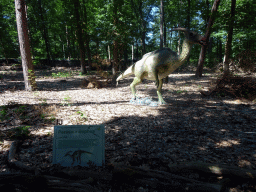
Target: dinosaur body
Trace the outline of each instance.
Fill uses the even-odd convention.
[[[143,79],[154,80],[156,83],[157,88],[157,92],[159,104],[166,104],[162,97],[161,91],[162,89],[163,79],[167,76],[174,71],[186,61],[188,57],[193,44],[197,43],[199,44],[203,44],[204,37],[200,36],[195,32],[182,28],[172,29],[175,30],[179,30],[185,32],[186,38],[183,43],[182,52],[180,55],[168,48],[165,48],[150,52],[144,55],[141,60],[140,60],[131,66],[122,74],[117,78],[117,82],[122,79],[133,74],[136,76],[130,86],[134,98],[136,99],[136,93],[135,86],[140,83],[141,83]]]

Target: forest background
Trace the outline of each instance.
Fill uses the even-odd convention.
[[[34,65],[47,64],[54,60],[83,60],[89,68],[93,67],[93,63],[102,64],[110,59],[118,66],[121,63],[130,64],[129,60],[137,60],[141,58],[143,54],[160,48],[162,42],[164,47],[168,47],[175,51],[180,52],[182,33],[174,32],[169,32],[171,28],[180,26],[194,30],[204,35],[211,14],[211,8],[214,2],[213,0],[198,0],[194,1],[188,0],[176,0],[163,2],[164,11],[162,15],[160,9],[160,1],[120,0],[96,0],[92,1],[82,0],[67,1],[63,0],[57,0],[53,1],[49,0],[27,0],[26,4],[29,38],[32,58]],[[235,3],[235,11],[234,16],[232,46],[230,57],[235,65],[254,65],[255,61],[255,19],[254,12],[256,5],[253,0],[233,0]],[[207,48],[207,54],[204,65],[211,68],[223,61],[230,23],[231,11],[231,0],[220,1],[218,9],[215,15]],[[0,4],[0,58],[7,60],[11,58],[20,58],[19,44],[16,24],[15,11],[15,5],[14,1],[2,0]],[[197,65],[199,57],[199,52],[200,46],[195,46],[187,63]],[[163,30],[160,35],[160,26],[161,16],[163,17]],[[81,56],[81,48],[83,52]]]

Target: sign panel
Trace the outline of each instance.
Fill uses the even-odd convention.
[[[105,163],[105,136],[104,125],[73,125],[61,126],[57,125],[59,126],[54,126],[53,152],[53,164],[59,164],[63,166],[78,166],[76,165],[84,166],[88,166],[88,162],[90,161],[98,166],[102,166],[103,163]]]

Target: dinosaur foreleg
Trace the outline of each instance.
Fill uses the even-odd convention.
[[[135,86],[142,82],[142,80],[140,78],[136,77],[135,77],[133,81],[130,85],[133,96],[134,100],[136,97],[136,91]]]
[[[162,93],[162,89],[163,79],[159,80],[159,86],[157,88],[158,101],[160,105],[166,104],[167,103],[163,100]]]

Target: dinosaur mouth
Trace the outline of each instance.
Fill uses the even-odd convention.
[[[206,37],[202,37],[200,41],[199,40],[199,44],[205,46],[206,44]]]

